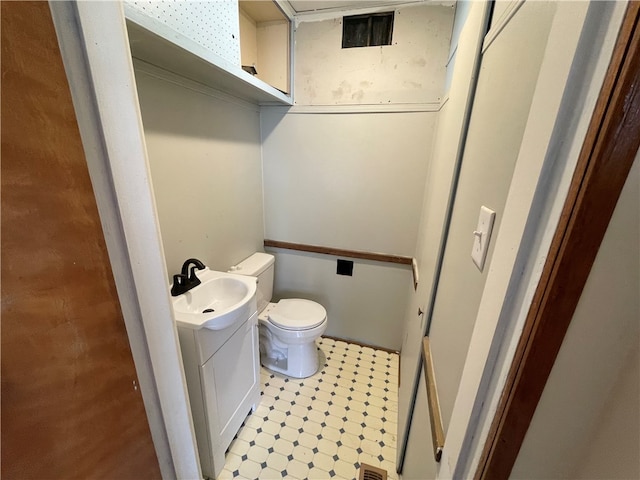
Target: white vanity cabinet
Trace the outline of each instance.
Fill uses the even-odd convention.
[[[242,322],[238,322],[223,330],[193,329],[178,325],[178,330],[202,470],[205,477],[216,478],[224,467],[226,450],[248,414],[258,406],[260,399],[260,384],[257,311],[254,306],[250,319]]]

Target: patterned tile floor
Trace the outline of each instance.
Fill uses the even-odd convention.
[[[398,479],[395,471],[397,411],[398,355],[321,337],[317,342],[320,352],[321,370],[307,379],[288,378],[261,368],[262,395],[261,403],[254,413],[249,415],[227,452],[225,467],[218,479],[328,479],[358,479],[361,462],[388,470],[389,480]]]

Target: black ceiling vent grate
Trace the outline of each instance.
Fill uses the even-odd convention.
[[[387,480],[387,471],[364,463],[361,464],[359,480]]]

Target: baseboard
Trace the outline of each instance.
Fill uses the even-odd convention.
[[[342,342],[355,344],[360,346],[374,349],[384,351],[388,353],[399,354],[399,351],[383,347],[364,343],[352,339],[348,339],[337,337],[326,335],[322,335],[323,338],[325,338],[337,341],[342,341]]]

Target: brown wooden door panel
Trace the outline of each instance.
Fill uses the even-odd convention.
[[[135,371],[71,99],[47,2],[1,2],[2,56],[1,271],[2,316],[1,347],[2,402],[1,407],[2,477],[7,479],[92,478],[126,479],[161,478]]]

